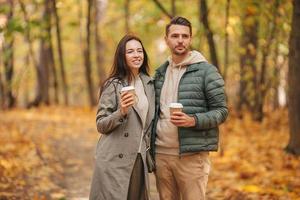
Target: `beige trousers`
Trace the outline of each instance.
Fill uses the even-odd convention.
[[[180,157],[178,156],[162,154],[156,154],[156,166],[157,168],[155,173],[156,177],[156,182],[158,193],[159,191],[160,200],[205,200],[205,193],[210,169],[209,152],[202,152],[189,155],[185,155]]]

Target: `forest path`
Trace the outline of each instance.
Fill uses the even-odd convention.
[[[95,110],[89,108],[61,107],[54,106],[52,107],[42,107],[28,110],[24,109],[16,109],[0,113],[0,199],[25,199],[44,200],[48,199],[67,200],[84,200],[88,199],[94,164],[94,151],[99,135],[96,130],[95,119]],[[207,200],[264,199],[300,199],[300,159],[286,154],[283,150],[288,140],[287,112],[272,113],[262,124],[255,123],[247,118],[240,120],[232,116],[221,128],[221,149],[225,150],[223,156],[219,153],[211,153],[212,169],[209,179],[207,191]],[[152,200],[158,200],[154,176],[150,174]]]

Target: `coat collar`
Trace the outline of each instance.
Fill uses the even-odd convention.
[[[140,73],[139,75],[143,83],[144,84],[148,84],[153,82],[155,80],[153,78],[143,73]],[[126,80],[128,79],[124,79],[123,82],[125,85],[129,85],[128,81]]]
[[[159,68],[156,69],[156,72],[162,75],[164,75],[166,72],[168,65],[169,67],[169,63],[167,60],[166,62],[162,64]],[[196,63],[188,65],[187,66],[186,72],[190,72],[199,70],[199,69],[198,65],[203,62],[198,62],[200,63]]]
[[[143,83],[144,84],[148,84],[153,82],[155,80],[153,78],[143,73],[140,73],[140,77]]]

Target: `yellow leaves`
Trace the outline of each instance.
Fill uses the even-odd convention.
[[[9,162],[8,160],[1,159],[3,160],[0,160],[0,166],[4,168],[5,169],[9,169],[7,170],[11,169],[14,165],[14,163],[13,162]]]
[[[244,192],[258,193],[263,191],[259,186],[255,185],[245,185],[241,187],[241,190],[246,191]]]
[[[79,141],[85,143],[80,147],[90,149],[91,154],[98,137],[95,127],[94,120],[95,112],[89,109],[51,107],[29,110],[15,110],[5,113],[5,118],[0,118],[0,178],[0,191],[7,191],[7,197],[18,189],[30,188],[31,194],[38,194],[30,199],[42,200],[46,198],[42,192],[50,194],[50,198],[55,199],[64,198],[68,191],[62,189],[57,183],[65,183],[66,175],[66,167],[68,176],[81,173],[85,161],[76,156],[70,156],[70,152],[76,151],[74,143]],[[287,112],[283,110],[269,114],[262,124],[253,122],[250,114],[246,113],[243,120],[238,119],[232,111],[227,122],[221,126],[221,141],[224,152],[223,157],[218,153],[211,153],[212,171],[209,177],[208,188],[209,199],[298,199],[300,192],[300,159],[286,154],[283,150],[288,140],[288,125]]]
[[[0,122],[0,199],[3,195],[8,198],[13,197],[17,199],[24,199],[23,193],[17,193],[17,191],[26,191],[30,190],[29,199],[34,199],[38,200],[47,199],[57,199],[64,198],[67,191],[61,189],[61,185],[65,184],[65,180],[66,164],[68,169],[68,173],[79,174],[82,169],[83,161],[74,157],[70,157],[70,151],[74,151],[72,143],[77,140],[81,141],[84,135],[89,135],[85,139],[84,145],[94,146],[98,136],[94,122],[95,111],[89,108],[84,108],[42,107],[28,110],[18,109],[8,111],[1,113]],[[43,194],[47,194],[47,197]]]
[[[247,47],[249,51],[250,55],[254,55],[252,56],[256,55],[256,51],[257,51],[256,47],[251,43],[247,44]]]
[[[246,9],[246,13],[249,15],[256,15],[258,11],[258,7],[255,3],[251,3],[253,4],[248,5]]]
[[[51,193],[51,198],[54,199],[63,199],[65,197],[65,193],[57,192],[52,194]]]
[[[3,145],[0,149],[0,153],[8,152],[13,151],[15,150],[16,146],[16,145],[12,143],[10,143]]]
[[[244,119],[239,121],[232,112],[229,119],[221,128],[222,149],[224,150],[224,156],[222,157],[218,154],[212,154],[212,162],[213,168],[209,183],[209,188],[212,192],[223,193],[222,199],[295,199],[300,196],[300,159],[285,153],[283,149],[288,141],[288,122],[287,111],[282,110],[267,114],[266,118],[262,124],[253,122],[250,115],[246,113]]]

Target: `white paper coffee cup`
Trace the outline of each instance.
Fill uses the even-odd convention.
[[[123,87],[121,90],[121,93],[125,92],[129,92],[135,94],[135,90],[134,86],[125,86],[127,87]]]
[[[181,112],[183,108],[183,105],[180,103],[170,103],[169,106],[171,116],[173,112]]]
[[[125,86],[127,87],[123,87],[121,90],[121,93],[126,92],[133,94],[135,98],[135,100],[134,98],[136,104],[138,101],[138,96],[136,94],[134,86]]]

